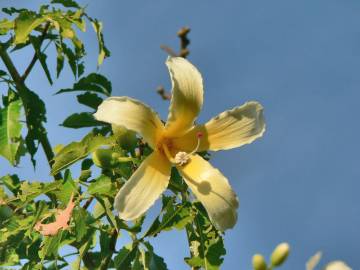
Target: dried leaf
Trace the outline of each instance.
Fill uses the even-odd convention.
[[[73,193],[70,198],[69,202],[67,206],[64,210],[58,210],[58,212],[56,216],[56,220],[52,223],[46,224],[40,223],[43,221],[42,220],[37,223],[36,224],[34,228],[44,236],[55,235],[59,232],[60,229],[67,229],[69,226],[68,222],[69,223],[75,203],[73,201]]]

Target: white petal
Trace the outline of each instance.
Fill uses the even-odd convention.
[[[97,120],[124,127],[135,132],[139,133],[150,146],[155,149],[156,145],[156,141],[164,128],[160,119],[156,113],[148,106],[134,99],[127,97],[110,97],[101,103],[97,111],[94,116]]]
[[[181,57],[169,57],[166,63],[170,73],[172,84],[172,97],[170,106],[168,119],[166,125],[166,133],[169,137],[182,135],[193,126],[194,122],[198,115],[202,107],[203,101],[203,81],[200,72],[187,60]]]
[[[140,216],[153,205],[156,200],[164,191],[166,189],[169,182],[171,165],[167,159],[158,152],[156,151],[149,155],[131,177],[119,191],[115,198],[114,207],[119,213],[120,218],[127,220],[132,220],[137,218]]]
[[[182,137],[173,139],[174,147],[183,151],[190,151],[195,148],[197,141],[196,133],[200,132],[203,134],[198,151],[213,150],[211,151],[225,150],[241,146],[252,142],[256,139],[262,136],[265,130],[265,124],[263,114],[263,107],[259,103],[252,101],[253,102],[248,102],[241,106],[224,112],[213,118],[204,125],[199,125],[195,127]]]
[[[343,262],[341,261],[334,261],[330,263],[326,266],[324,270],[353,270],[350,267]]]
[[[196,197],[204,206],[210,218],[214,224],[219,230],[223,231],[234,226],[237,220],[237,209],[239,205],[238,200],[227,179],[223,176],[219,170],[212,167],[211,164],[198,155],[192,155],[190,161],[184,166],[178,166],[177,168]]]

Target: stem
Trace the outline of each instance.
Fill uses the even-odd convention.
[[[29,91],[24,82],[19,74],[10,57],[1,43],[0,44],[0,57],[4,63],[12,78],[15,83],[16,88],[24,107],[26,120],[29,118],[28,102],[26,98]],[[46,130],[41,124],[38,128],[42,130],[42,132],[40,132],[39,141],[45,153],[48,163],[51,169],[52,165],[54,156],[51,145],[47,136]],[[61,179],[62,177],[60,173],[54,176],[55,180]],[[31,129],[30,124],[26,121],[28,129]]]
[[[83,206],[83,209],[87,209],[91,203],[93,201],[94,197],[90,197],[85,203]]]
[[[21,81],[24,82],[30,73],[31,71],[38,59],[37,53],[35,52],[33,57],[29,65],[26,69],[23,75],[22,77],[21,75]],[[44,40],[48,30],[50,26],[50,22],[47,22],[40,37],[40,43],[39,48],[41,48],[41,46]]]

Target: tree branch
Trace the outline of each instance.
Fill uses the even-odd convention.
[[[25,111],[25,116],[27,120],[29,117],[28,102],[26,98],[29,90],[24,83],[22,79],[6,50],[0,42],[0,57],[4,63],[12,78],[14,82],[19,95],[24,107]],[[48,138],[46,132],[42,132],[40,138],[39,136],[39,141],[42,146],[46,156],[48,163],[51,169],[53,161],[54,155]],[[54,176],[56,180],[62,178],[61,173]],[[45,131],[45,129],[41,124],[40,128]],[[29,130],[30,128],[28,121],[26,121]]]

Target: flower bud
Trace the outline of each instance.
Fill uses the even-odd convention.
[[[136,133],[125,128],[120,126],[114,125],[112,125],[112,129],[117,142],[118,144],[119,142],[120,147],[129,151],[133,150],[137,145],[137,142],[138,140],[136,136]]]
[[[279,266],[285,261],[289,254],[290,247],[288,243],[281,243],[276,247],[271,255],[271,262],[272,266]]]
[[[117,158],[121,155],[111,150],[113,149],[100,149],[102,148],[98,149],[93,153],[92,158],[95,165],[101,168],[110,168],[114,167],[118,163]]]
[[[265,270],[267,269],[267,265],[265,260],[263,256],[260,254],[256,254],[252,257],[252,261],[253,269],[256,270]]]

